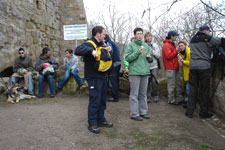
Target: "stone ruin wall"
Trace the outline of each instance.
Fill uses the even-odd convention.
[[[18,58],[18,49],[21,47],[25,48],[26,52],[29,53],[34,61],[38,58],[41,52],[43,47],[47,44],[53,50],[53,54],[59,62],[62,62],[62,57],[64,57],[64,50],[68,47],[74,49],[75,46],[74,41],[63,41],[63,25],[76,24],[87,24],[86,17],[83,2],[82,0],[1,0],[0,3],[0,62],[0,72],[1,72],[8,68],[13,66],[14,61],[17,56]]]

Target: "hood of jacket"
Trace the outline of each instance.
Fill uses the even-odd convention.
[[[167,43],[174,46],[175,48],[175,43],[170,41],[170,40],[166,38],[167,39],[163,40],[163,43],[166,44]]]

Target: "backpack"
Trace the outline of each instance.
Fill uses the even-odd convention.
[[[111,68],[112,64],[112,58],[110,52],[108,52],[108,50],[104,47],[97,47],[97,46],[93,41],[89,40],[87,42],[91,43],[94,47],[98,54],[98,57],[96,59],[97,63],[96,61],[95,68],[100,72],[105,72],[109,70]]]

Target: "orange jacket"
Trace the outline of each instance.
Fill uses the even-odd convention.
[[[175,44],[174,43],[170,41],[166,38],[163,42],[164,44],[162,48],[162,54],[164,66],[165,70],[170,70],[179,69],[178,55],[178,53],[175,47]]]

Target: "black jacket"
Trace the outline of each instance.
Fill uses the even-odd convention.
[[[101,72],[97,71],[97,69],[95,67],[96,61],[92,54],[92,52],[95,48],[94,47],[91,43],[87,42],[84,43],[78,46],[75,50],[75,55],[82,56],[84,56],[84,63],[85,63],[84,67],[84,71],[85,77],[86,79],[93,78],[104,78],[106,77],[106,73],[105,72]],[[103,46],[104,44],[103,42],[99,42],[93,37],[89,40],[91,40],[98,46],[96,47]]]

